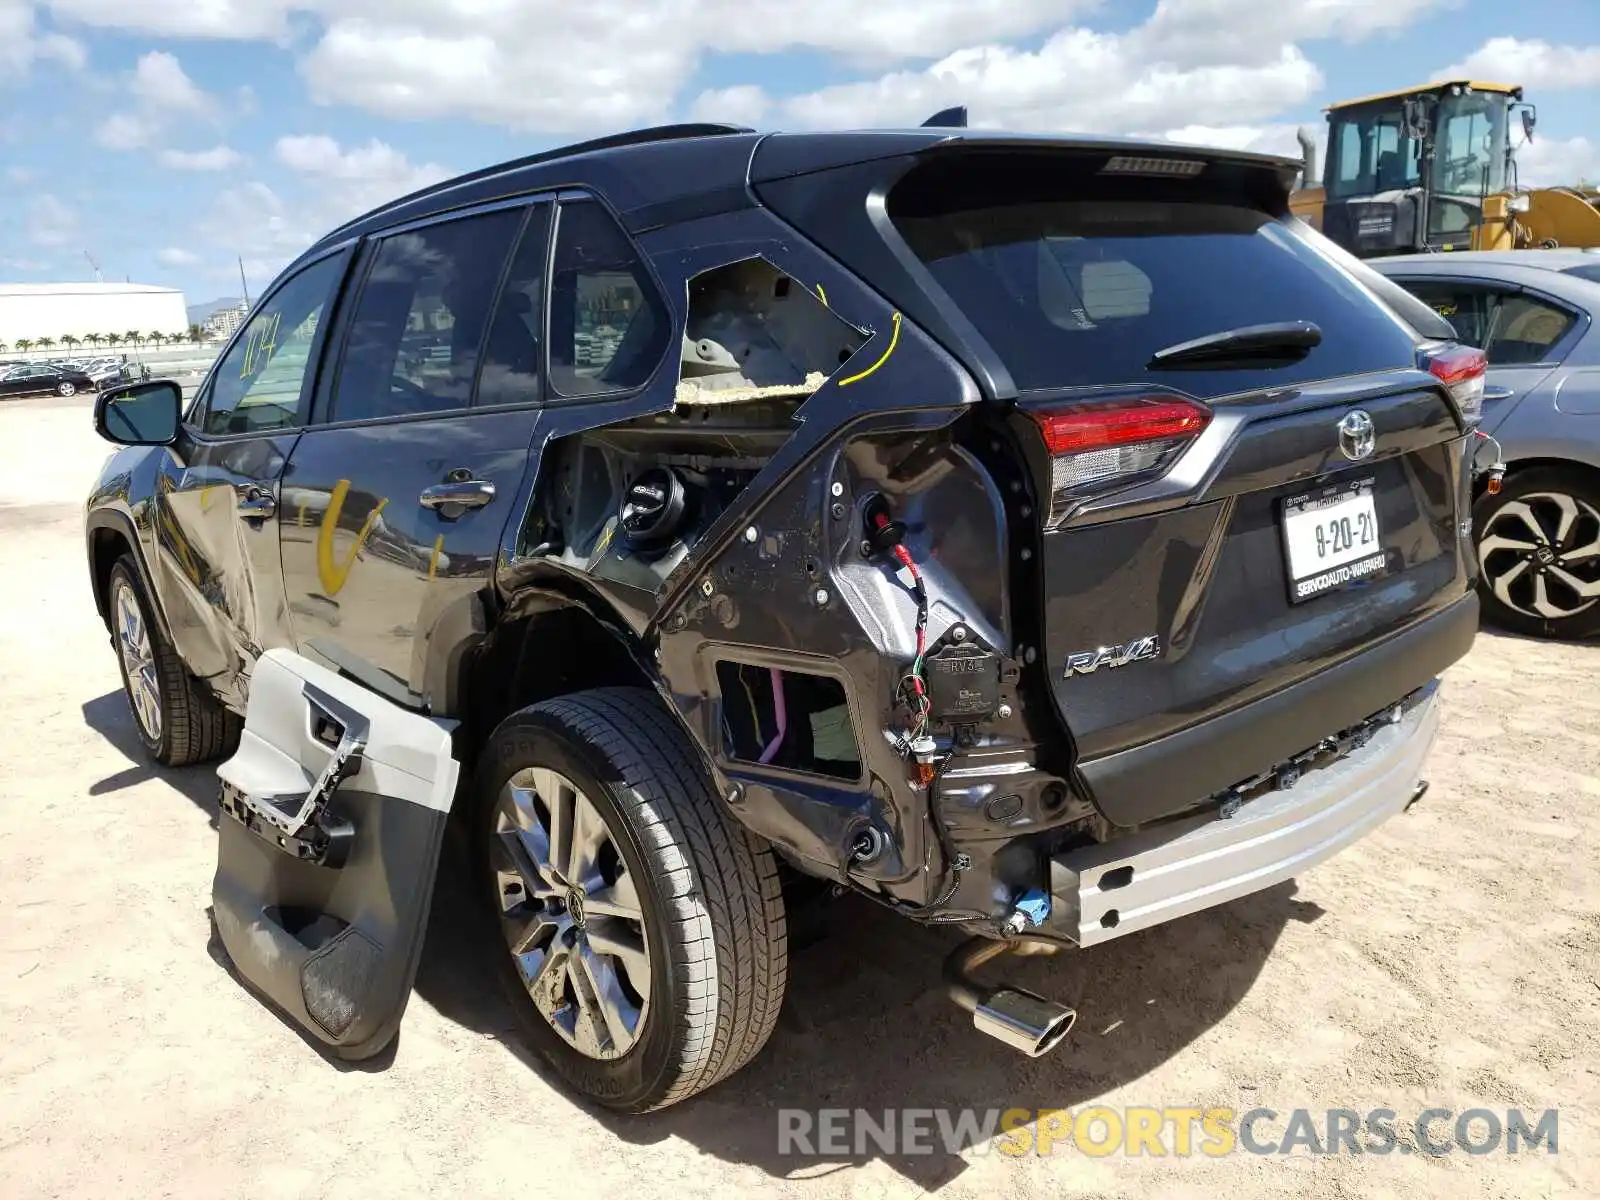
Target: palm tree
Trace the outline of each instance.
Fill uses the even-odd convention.
[[[103,336],[103,340],[108,347],[113,347],[119,344],[121,340],[121,336],[114,333],[110,333]]]
[[[158,331],[153,331],[145,335],[146,341],[150,344],[157,347],[162,346],[165,335]]]
[[[123,335],[123,341],[128,344],[132,344],[137,348],[142,344],[144,335],[135,330],[130,330]]]
[[[55,339],[48,337],[42,337],[35,340],[33,344],[38,350],[48,350],[54,347],[55,343]]]
[[[191,324],[188,329],[187,334],[188,341],[199,343],[204,340],[205,332],[201,325],[197,324]]]
[[[97,333],[90,333],[84,338],[90,346],[98,346],[104,343],[105,340],[104,335]]]
[[[16,350],[20,353],[26,354],[32,349],[34,344],[30,339],[24,338],[16,340]]]
[[[9,350],[9,346],[4,342],[0,340],[0,354],[4,354]]]
[[[76,336],[68,334],[63,336],[60,340],[61,344],[69,349],[74,348],[82,344],[82,339]]]

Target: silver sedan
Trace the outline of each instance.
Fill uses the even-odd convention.
[[[1512,252],[1469,252],[1393,257],[1370,264],[1429,304],[1452,324],[1461,340],[1486,351],[1488,363],[1482,430],[1497,438],[1509,469],[1498,495],[1479,494],[1472,510],[1482,573],[1480,585],[1486,617],[1507,629],[1536,636],[1574,638],[1600,635],[1600,336],[1594,324],[1600,309],[1600,255],[1573,249]]]

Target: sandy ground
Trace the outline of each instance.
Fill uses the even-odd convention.
[[[237,986],[212,939],[208,911],[216,815],[210,771],[154,771],[140,760],[112,654],[89,599],[80,533],[80,503],[103,456],[83,402],[8,403],[0,412],[0,782],[0,1196],[362,1196],[509,1194],[670,1196],[766,1192],[820,1197],[979,1196],[1516,1196],[1600,1194],[1600,862],[1600,648],[1547,645],[1487,634],[1448,678],[1446,728],[1431,765],[1432,790],[1417,808],[1296,883],[1080,955],[1022,963],[1021,982],[1074,1003],[1084,1015],[1065,1050],[1030,1062],[973,1033],[934,989],[940,955],[954,939],[846,902],[831,912],[831,934],[796,953],[786,1014],[769,1047],[747,1071],[705,1097],[650,1119],[624,1120],[580,1108],[519,1054],[481,956],[492,949],[467,931],[459,865],[446,863],[414,998],[396,1051],[359,1070],[332,1064]],[[1080,1107],[1089,1104],[1369,1109],[1559,1108],[1560,1154],[1090,1157],[1072,1149],[1013,1159],[984,1141],[920,1156],[887,1156],[873,1148],[811,1161],[777,1154],[777,1108]]]

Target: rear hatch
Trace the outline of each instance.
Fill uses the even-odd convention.
[[[1035,624],[1057,711],[1073,735],[1081,774],[1108,819],[1131,826],[1192,807],[1352,726],[1416,688],[1465,650],[1475,623],[1464,540],[1463,421],[1452,397],[1420,364],[1422,334],[1376,277],[1285,216],[1281,179],[1169,150],[1160,154],[951,152],[927,158],[888,194],[892,228],[1010,376],[1016,410],[1010,420],[1038,481],[1043,565]]]

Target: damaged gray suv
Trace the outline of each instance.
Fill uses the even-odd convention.
[[[774,135],[705,124],[623,134],[479,171],[401,199],[328,234],[268,290],[187,405],[173,382],[127,384],[98,398],[97,428],[119,445],[87,504],[88,568],[148,754],[169,766],[223,759],[214,913],[219,939],[247,985],[341,1058],[370,1057],[394,1038],[414,980],[442,838],[456,825],[472,848],[486,920],[504,937],[500,968],[527,1041],[583,1096],[628,1112],[660,1108],[714,1085],[751,1060],[771,1035],[787,980],[786,905],[815,880],[862,893],[912,920],[970,932],[946,965],[949,992],[982,1031],[1029,1055],[1068,1036],[1071,1009],[979,975],[1015,946],[1088,947],[1269,886],[1339,850],[1413,802],[1438,721],[1437,676],[1469,649],[1478,623],[1468,509],[1484,364],[1435,314],[1292,219],[1286,205],[1296,163],[1250,154],[1102,140],[1005,136],[957,129]]]

